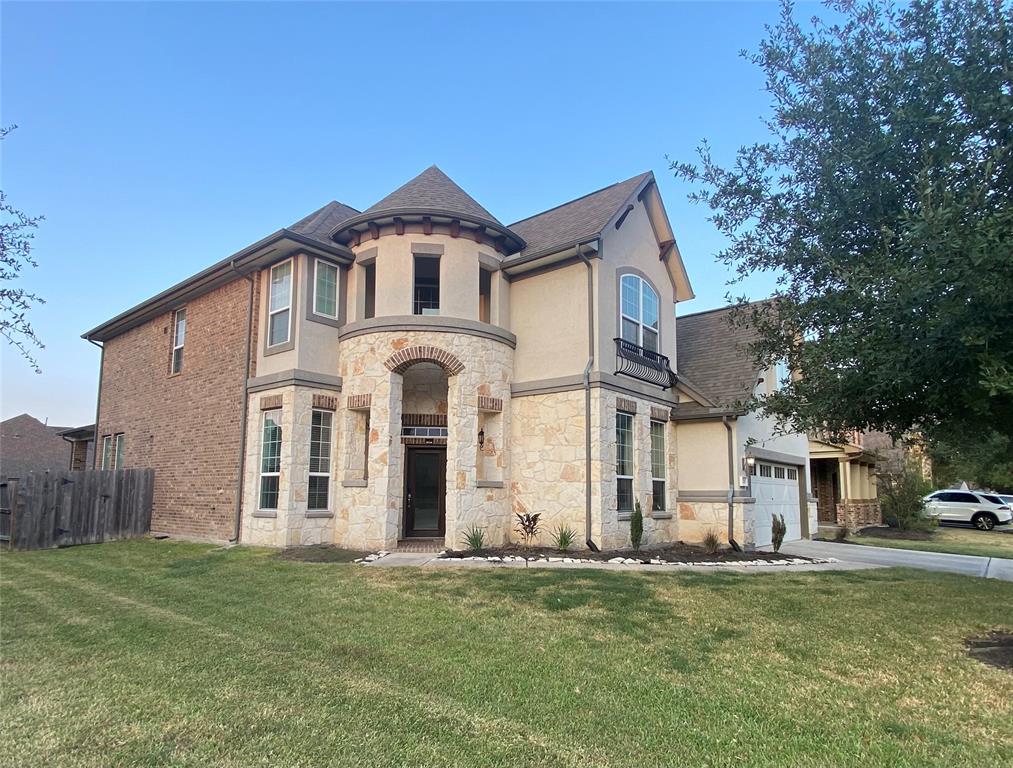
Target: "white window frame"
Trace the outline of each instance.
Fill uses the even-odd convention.
[[[340,276],[337,266],[323,259],[317,258],[314,261],[313,288],[313,314],[323,317],[335,320],[338,318],[340,298],[339,294]],[[330,314],[320,311],[317,306],[317,296],[319,272],[321,264],[326,267],[334,270],[335,282],[334,314]]]
[[[183,369],[183,351],[185,343],[186,327],[186,306],[173,311],[173,329],[172,346],[170,364],[170,374],[175,375],[180,374]],[[182,313],[183,332],[181,341],[179,332],[180,317]],[[179,353],[179,363],[177,369],[176,362],[176,356],[177,350]]]
[[[122,465],[122,457],[125,440],[125,432],[104,435],[102,439],[102,454],[101,469],[106,470],[113,470],[120,469]]]
[[[284,434],[282,430],[281,419],[282,411],[278,409],[271,409],[262,412],[260,432],[261,444],[259,460],[260,480],[258,485],[257,510],[277,512],[279,506],[281,489],[280,484],[281,455],[284,443]],[[280,432],[278,443],[278,471],[264,471],[264,461],[265,457],[264,450],[266,443],[264,439],[264,432],[268,418],[272,418]],[[278,477],[277,499],[274,507],[262,507],[263,497],[263,481],[265,477]]]
[[[619,336],[623,339],[624,319],[637,325],[637,339],[635,343],[643,349],[647,349],[644,343],[645,328],[657,336],[657,347],[654,351],[661,355],[662,344],[661,333],[661,297],[649,282],[637,274],[628,273],[620,275],[619,296]],[[638,301],[639,317],[634,317],[625,313],[623,306],[623,283],[627,280],[637,280],[638,288]],[[654,297],[657,309],[657,316],[658,327],[655,329],[645,325],[644,320],[644,303],[643,299],[645,290],[649,290]]]
[[[653,512],[664,512],[667,508],[666,496],[667,492],[666,472],[667,460],[667,443],[666,434],[667,422],[657,419],[651,419],[649,436],[651,441],[652,507]],[[661,447],[661,476],[656,475],[654,436],[654,429],[656,425],[660,427]],[[655,490],[660,482],[661,489],[660,500]]]
[[[327,504],[322,507],[313,507],[309,506],[310,495],[309,491],[310,479],[307,480],[307,512],[314,512],[329,511],[331,499],[330,487],[331,469],[333,463],[334,454],[333,445],[333,430],[334,420],[332,411],[325,409],[312,409],[311,414],[310,447],[309,457],[310,467],[308,478],[319,477],[326,477]],[[327,431],[327,440],[326,444],[328,448],[327,459],[327,472],[312,471],[314,444],[312,426],[312,417],[319,414],[328,418]],[[316,457],[319,462],[320,457]],[[321,444],[318,440],[317,444]]]
[[[293,293],[295,284],[294,277],[295,270],[293,259],[288,259],[271,267],[268,280],[267,321],[267,349],[277,347],[291,342]],[[288,305],[274,309],[271,308],[274,283],[273,278],[274,272],[287,265],[289,266],[289,288]],[[286,336],[284,340],[271,343],[271,330],[273,316],[288,311],[288,318]]]
[[[635,415],[621,411],[616,411],[616,488],[617,508],[618,514],[630,514],[635,507],[635,490],[632,485],[635,471]],[[620,421],[624,419],[628,419],[629,427],[626,431],[629,435],[629,465],[630,474],[619,474],[620,464]],[[630,507],[626,509],[619,506],[619,481],[630,481]]]

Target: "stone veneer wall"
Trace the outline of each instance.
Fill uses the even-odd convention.
[[[387,369],[384,362],[396,352],[415,346],[437,347],[463,363],[463,370],[448,378],[447,406],[448,414],[446,520],[446,545],[460,546],[464,531],[472,525],[485,528],[487,542],[500,543],[507,539],[509,527],[507,494],[510,467],[502,467],[504,488],[478,487],[477,478],[478,395],[502,399],[505,410],[497,420],[504,434],[510,434],[510,386],[514,350],[503,342],[467,334],[425,331],[379,332],[353,337],[341,342],[342,398],[371,393],[368,481],[364,487],[343,487],[335,512],[334,539],[339,545],[358,548],[394,547],[403,532],[403,448],[400,437],[403,377]],[[495,443],[503,443],[499,435],[486,435]]]
[[[882,523],[882,515],[878,500],[862,500],[841,501],[837,506],[837,525],[853,530],[871,525],[877,525]]]
[[[724,544],[728,542],[728,507],[726,501],[694,501],[680,500],[678,504],[678,526],[679,540],[689,543],[700,543],[708,532],[713,531]],[[742,547],[752,546],[753,504],[735,500],[733,508],[734,521],[733,536]]]

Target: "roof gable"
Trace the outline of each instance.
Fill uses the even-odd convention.
[[[391,210],[417,209],[422,210],[430,209],[458,213],[500,224],[499,220],[490,213],[436,166],[432,165],[420,174],[397,189],[375,204],[366,209],[363,213],[375,213]]]
[[[551,251],[554,248],[567,246],[599,234],[621,207],[645,180],[653,177],[652,172],[646,172],[512,224],[508,227],[528,243],[521,256]]]

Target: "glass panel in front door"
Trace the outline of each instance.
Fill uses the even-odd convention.
[[[441,458],[438,453],[421,452],[415,455],[414,500],[414,530],[434,531],[439,529],[439,511],[440,501],[439,497]]]

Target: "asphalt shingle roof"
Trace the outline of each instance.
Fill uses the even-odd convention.
[[[366,209],[365,213],[378,213],[386,210],[409,209],[435,209],[462,214],[500,224],[499,220],[476,201],[434,164],[375,204]]]
[[[677,371],[696,384],[706,396],[722,407],[730,407],[750,399],[757,380],[758,372],[748,346],[758,337],[755,328],[731,323],[731,307],[677,318]]]
[[[601,232],[611,218],[639,185],[652,174],[648,172],[607,187],[546,211],[511,224],[508,228],[524,239],[527,244],[523,254],[542,252],[557,246],[562,247],[596,235]]]
[[[357,210],[336,201],[332,201],[292,225],[288,229],[316,240],[328,245],[334,245],[328,234],[342,222],[358,214]]]

